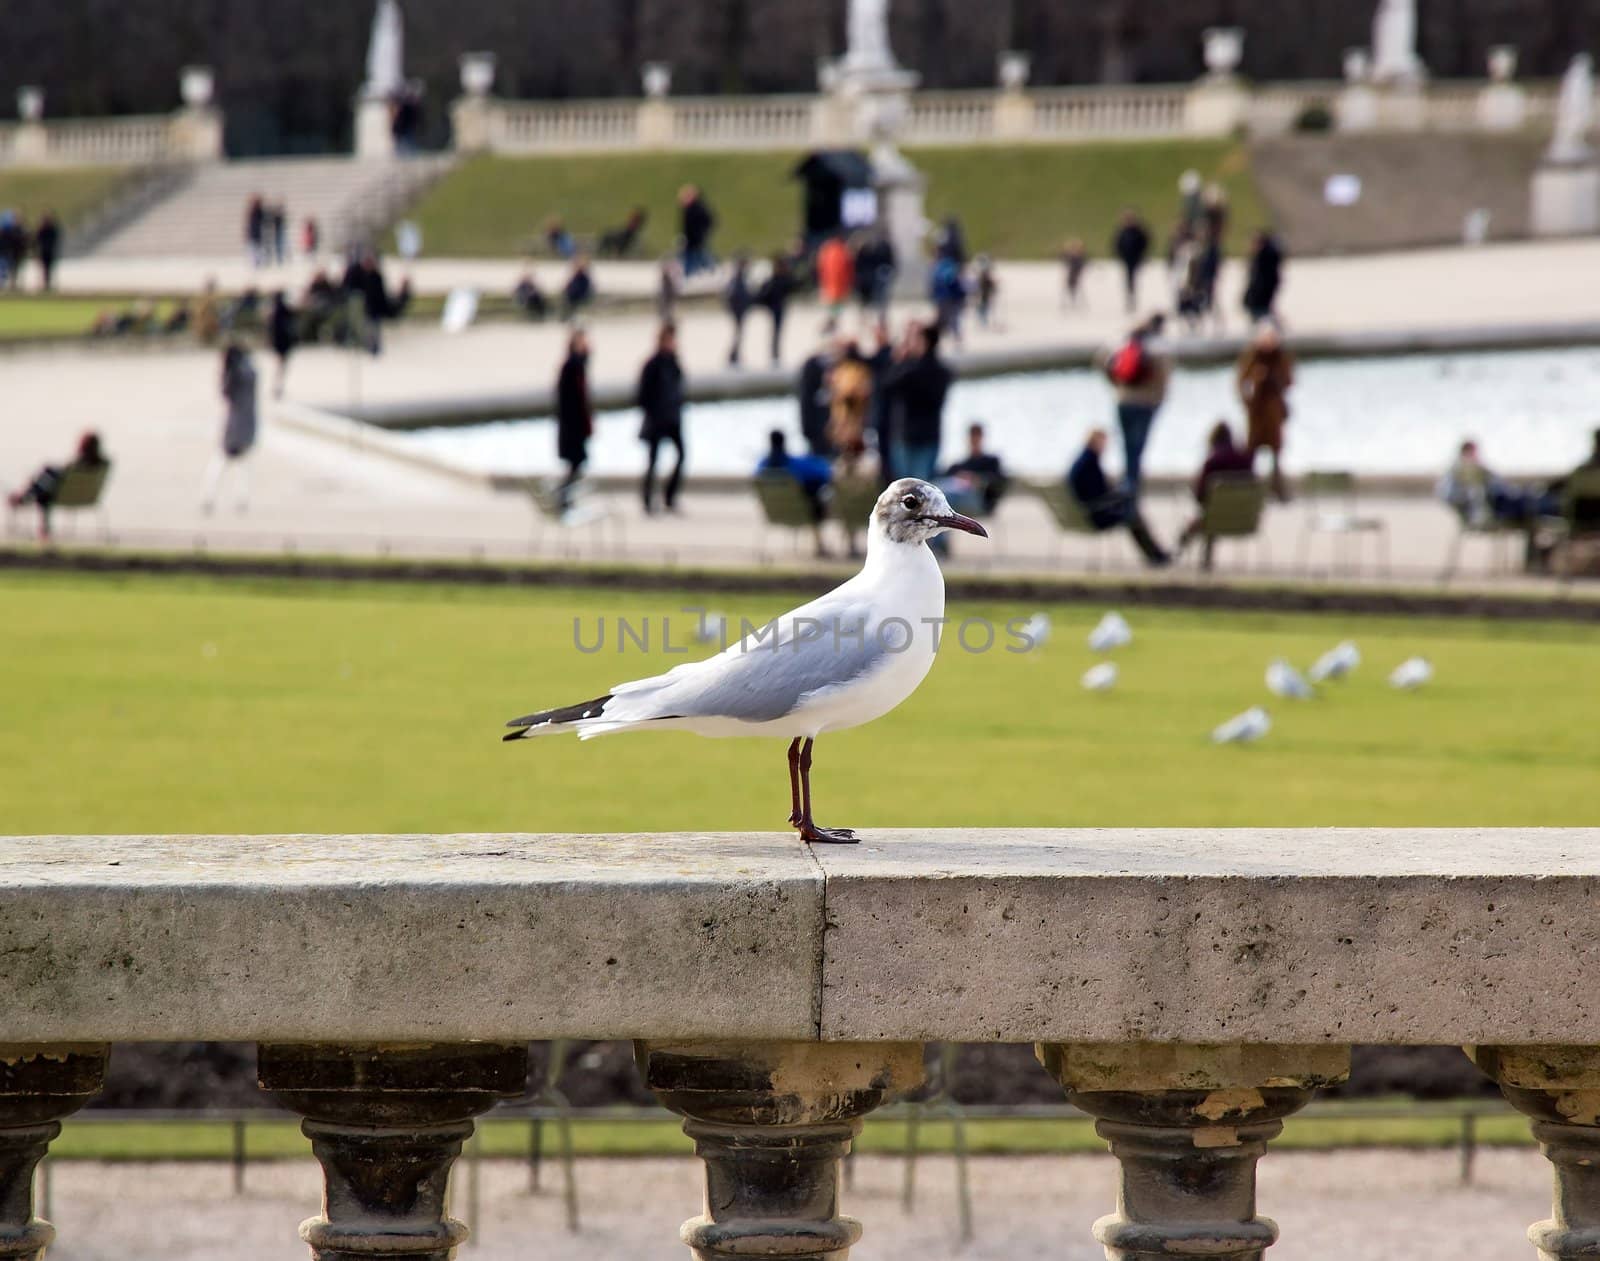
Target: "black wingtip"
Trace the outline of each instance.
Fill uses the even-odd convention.
[[[507,734],[502,737],[502,742],[510,742],[526,738],[528,734],[527,728],[520,728]]]

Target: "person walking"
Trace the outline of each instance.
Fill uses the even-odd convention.
[[[289,358],[298,340],[297,313],[289,304],[283,290],[274,291],[267,325],[268,341],[278,361],[273,394],[274,398],[281,398],[283,394]]]
[[[942,438],[943,409],[953,374],[937,353],[941,333],[937,326],[924,328],[914,323],[910,325],[897,362],[886,373],[883,385],[888,401],[892,440],[892,462],[896,477],[913,477],[925,481],[934,480]]]
[[[1266,449],[1272,454],[1271,482],[1274,494],[1281,502],[1288,499],[1280,465],[1285,425],[1289,415],[1288,392],[1293,383],[1293,361],[1275,325],[1265,321],[1259,327],[1238,361],[1237,380],[1239,395],[1247,416],[1246,449],[1252,459],[1259,450]]]
[[[264,199],[257,193],[247,203],[245,222],[245,238],[248,256],[252,266],[258,268],[265,264],[264,247],[264,237],[266,222],[266,211]]]
[[[656,506],[656,470],[659,452],[663,443],[670,443],[675,449],[677,462],[665,482],[662,499],[667,512],[675,511],[685,463],[685,449],[683,433],[683,414],[685,379],[677,351],[675,327],[668,322],[659,331],[656,351],[644,364],[638,384],[638,402],[642,415],[640,439],[648,448],[648,457],[641,489],[645,514],[653,514]]]
[[[796,387],[800,428],[810,453],[825,459],[831,459],[835,453],[828,434],[831,405],[830,383],[832,370],[837,358],[836,348],[825,342],[802,363]]]
[[[347,302],[355,302],[362,323],[361,338],[364,348],[373,356],[380,355],[382,347],[382,323],[400,317],[409,305],[412,293],[409,276],[404,278],[396,295],[390,295],[375,252],[368,248],[350,263],[341,281]]]
[[[1142,460],[1156,414],[1164,401],[1172,370],[1172,359],[1158,344],[1165,325],[1164,317],[1158,313],[1131,330],[1124,342],[1114,350],[1097,354],[1096,362],[1106,374],[1115,391],[1119,426],[1123,438],[1125,457],[1124,490],[1135,503],[1139,498],[1142,481]]]
[[[942,334],[948,334],[959,348],[962,339],[961,320],[968,292],[966,279],[961,265],[951,256],[941,255],[934,263],[930,283],[930,296],[936,311],[936,326]]]
[[[41,290],[48,292],[53,288],[53,276],[60,249],[61,235],[59,220],[53,210],[47,210],[39,222],[34,235],[34,248],[41,272]]]
[[[715,264],[709,248],[709,240],[716,223],[715,215],[697,186],[689,184],[682,187],[678,196],[683,253],[682,270],[686,279],[704,270],[711,270]]]
[[[1242,303],[1251,321],[1256,324],[1273,316],[1277,297],[1282,284],[1283,250],[1275,235],[1268,230],[1262,228],[1254,234],[1248,265],[1247,281]]]
[[[837,329],[839,317],[854,288],[854,260],[842,234],[834,233],[819,247],[816,257],[816,269],[819,297],[827,313],[823,331],[830,334]]]
[[[1125,271],[1126,310],[1131,313],[1136,309],[1138,272],[1148,254],[1151,242],[1149,230],[1136,212],[1131,208],[1125,211],[1112,241],[1112,252],[1121,262]]]
[[[236,471],[238,490],[237,505],[240,512],[247,511],[249,495],[249,469],[246,459],[254,447],[258,436],[257,374],[250,356],[240,343],[231,340],[224,349],[222,361],[221,391],[226,407],[221,448],[213,457],[206,476],[201,510],[208,515],[213,513],[224,479],[230,471]]]
[[[756,301],[768,311],[771,317],[771,363],[773,367],[779,366],[781,359],[781,339],[787,307],[795,288],[795,281],[792,266],[788,258],[781,254],[774,254],[771,260],[769,273],[756,294]]]
[[[1062,306],[1076,308],[1079,304],[1082,278],[1087,265],[1087,252],[1081,239],[1071,238],[1063,246],[1060,257],[1063,268]]]
[[[742,352],[743,324],[748,313],[756,300],[749,281],[749,259],[745,253],[741,252],[734,256],[731,275],[724,293],[724,303],[732,324],[732,339],[728,357],[729,367],[740,367]]]
[[[593,410],[588,381],[589,342],[585,330],[573,329],[569,339],[566,357],[559,371],[556,391],[557,457],[569,467],[559,489],[563,510],[570,505],[572,489],[578,481],[587,460],[587,446],[593,431]]]

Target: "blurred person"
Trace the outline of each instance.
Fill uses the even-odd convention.
[[[576,254],[576,244],[571,234],[566,228],[560,216],[552,215],[546,221],[544,233],[547,250],[554,256],[569,261]]]
[[[641,207],[636,206],[629,213],[621,226],[603,231],[597,247],[599,257],[623,258],[632,253],[648,218],[647,212]]]
[[[298,315],[288,302],[283,290],[273,292],[267,323],[267,340],[277,360],[277,365],[273,393],[274,398],[281,398],[284,390],[289,359],[298,339]]]
[[[48,542],[52,535],[51,512],[61,485],[70,470],[94,471],[106,468],[110,462],[103,451],[99,435],[92,430],[81,435],[72,459],[65,465],[44,465],[28,483],[7,497],[8,504],[14,510],[31,504],[36,507],[38,515],[37,538],[42,542]]]
[[[1070,468],[1066,478],[1067,487],[1097,530],[1104,531],[1121,526],[1127,528],[1148,564],[1155,568],[1170,564],[1170,557],[1155,538],[1142,516],[1136,498],[1127,489],[1114,486],[1103,472],[1102,459],[1108,440],[1107,431],[1097,427],[1090,431],[1083,449]]]
[[[942,334],[948,334],[958,347],[962,342],[961,320],[968,294],[967,283],[960,264],[947,254],[937,259],[932,270],[930,285],[930,296],[936,309],[936,326]]]
[[[209,345],[215,342],[221,331],[221,317],[216,278],[208,275],[204,280],[201,293],[195,305],[193,316],[193,325],[196,336],[203,344]]]
[[[798,483],[812,510],[815,553],[819,558],[827,555],[821,528],[827,514],[828,496],[834,472],[827,460],[815,455],[796,455],[788,452],[786,436],[782,430],[774,429],[769,432],[769,449],[756,466],[755,476],[776,472],[787,474]]]
[[[854,287],[854,260],[842,234],[834,233],[827,238],[818,249],[816,257],[816,269],[819,298],[827,313],[824,331],[830,333],[836,330],[840,314],[850,297]]]
[[[1188,168],[1179,178],[1178,184],[1179,194],[1179,222],[1192,233],[1198,229],[1202,213],[1202,199],[1203,181],[1199,171]]]
[[[733,258],[731,275],[723,295],[724,303],[732,325],[732,336],[728,358],[729,367],[739,367],[741,362],[744,319],[755,302],[755,295],[750,284],[748,255],[740,251]]]
[[[656,301],[656,315],[659,323],[672,322],[675,318],[682,287],[682,283],[675,258],[669,255],[663,257],[659,266]]]
[[[712,269],[715,263],[709,248],[710,237],[717,221],[714,213],[697,186],[688,183],[679,190],[678,198],[682,244],[682,268],[684,277],[689,278],[701,271]]]
[[[1540,516],[1559,516],[1561,512],[1560,495],[1548,490],[1540,491],[1511,484],[1495,474],[1482,462],[1477,441],[1468,438],[1460,445],[1457,455],[1435,488],[1438,497],[1474,524],[1482,526],[1494,522],[1509,524],[1530,524]]]
[[[757,292],[756,301],[769,312],[771,319],[770,361],[773,367],[779,366],[781,359],[781,339],[787,307],[795,289],[795,281],[792,264],[783,254],[774,254],[771,260],[769,273]]]
[[[581,253],[575,257],[571,271],[562,291],[563,309],[563,319],[571,321],[594,299],[595,287],[590,269],[588,255]]]
[[[856,251],[854,263],[854,281],[857,298],[863,309],[870,309],[881,315],[885,314],[893,289],[897,263],[894,249],[885,232],[875,228],[866,235]]]
[[[361,318],[361,340],[365,349],[374,356],[380,355],[382,347],[382,324],[400,317],[409,305],[412,294],[410,277],[404,277],[399,289],[394,295],[390,295],[376,252],[368,248],[361,251],[347,267],[342,284],[347,302],[353,301]]]
[[[968,425],[968,453],[948,466],[938,483],[954,509],[969,515],[988,515],[994,512],[1007,486],[1007,479],[1001,460],[985,448],[986,435],[983,423],[975,422]]]
[[[588,380],[589,341],[585,330],[573,329],[568,341],[567,353],[559,371],[556,390],[557,453],[559,459],[567,465],[567,472],[559,488],[563,508],[570,506],[572,488],[579,480],[587,460],[587,446],[593,431],[593,409]]]
[[[29,239],[26,225],[14,211],[8,209],[0,213],[0,287],[15,289],[20,287],[22,265],[27,253]]]
[[[1247,415],[1246,450],[1253,459],[1259,450],[1266,449],[1271,453],[1271,482],[1275,496],[1281,501],[1287,501],[1287,492],[1281,470],[1281,455],[1284,439],[1284,427],[1289,417],[1288,393],[1294,381],[1293,358],[1282,344],[1279,330],[1271,322],[1262,322],[1238,360],[1236,373],[1238,393]]]
[[[1254,233],[1248,264],[1247,278],[1242,303],[1251,321],[1257,323],[1273,317],[1278,294],[1281,287],[1284,255],[1276,236],[1265,228]]]
[[[825,341],[803,361],[796,384],[799,425],[810,453],[823,458],[832,458],[835,453],[828,436],[831,402],[830,386],[831,374],[839,349],[833,343]]]
[[[1129,208],[1123,214],[1111,243],[1112,254],[1121,261],[1125,275],[1126,308],[1130,313],[1137,307],[1137,288],[1138,274],[1148,254],[1151,242],[1149,230],[1135,210]]]
[[[644,510],[648,516],[656,511],[656,469],[660,447],[667,442],[675,448],[676,463],[664,486],[663,502],[667,511],[674,512],[684,472],[685,454],[683,415],[685,399],[685,378],[677,353],[676,328],[666,323],[659,331],[656,350],[643,366],[638,385],[638,402],[642,415],[640,440],[647,445],[648,457],[641,488]]]
[[[1213,182],[1205,187],[1202,197],[1201,220],[1199,238],[1203,241],[1221,242],[1226,234],[1229,217],[1229,204],[1226,193],[1220,184]]]
[[[1165,325],[1164,317],[1158,313],[1133,328],[1118,348],[1096,354],[1096,363],[1104,371],[1115,391],[1117,414],[1125,452],[1125,492],[1136,503],[1142,487],[1142,460],[1156,416],[1165,399],[1173,368],[1171,356],[1162,348],[1160,341]]]
[[[867,450],[867,439],[873,391],[872,371],[855,340],[846,340],[836,354],[828,379],[829,413],[826,428],[827,440],[835,455],[842,476],[854,476]]]
[[[325,269],[317,268],[308,284],[301,300],[299,326],[300,340],[310,343],[320,342],[324,329],[334,322],[340,311],[343,299],[340,289],[332,282]]]
[[[924,328],[914,323],[908,326],[907,335],[883,381],[891,431],[892,464],[895,477],[912,477],[932,482],[942,440],[943,411],[953,373],[939,356],[940,329],[936,326]]]
[[[237,511],[247,511],[249,496],[249,467],[247,458],[255,446],[258,434],[258,387],[257,376],[251,356],[238,341],[230,341],[223,350],[220,387],[226,408],[220,451],[214,455],[206,475],[201,510],[208,515],[214,510],[224,480],[230,472],[235,473],[238,487]]]
[[[285,204],[280,201],[266,208],[264,229],[265,243],[271,255],[271,260],[274,265],[280,266],[288,262],[287,233],[288,216]]]
[[[988,328],[996,298],[999,290],[999,284],[993,263],[987,254],[980,254],[975,261],[976,276],[974,286],[976,294],[976,302],[975,309],[978,322],[981,327]]]
[[[50,291],[53,287],[53,277],[61,246],[61,230],[58,218],[53,210],[47,210],[40,220],[34,234],[34,250],[41,270],[41,291]]]
[[[949,215],[943,221],[937,233],[935,243],[935,259],[949,259],[960,269],[966,266],[968,255],[963,229],[959,219],[954,215]]]
[[[1062,303],[1063,307],[1077,307],[1080,303],[1081,281],[1088,262],[1086,249],[1081,239],[1073,237],[1064,244],[1060,257],[1063,268],[1063,280]]]
[[[307,216],[302,220],[301,237],[301,253],[308,258],[316,258],[320,245],[320,231],[318,221],[314,216]]]
[[[547,317],[549,305],[547,298],[538,284],[533,270],[529,268],[523,271],[512,291],[512,302],[528,319],[541,321]]]
[[[247,200],[244,227],[247,255],[252,266],[259,268],[265,264],[265,241],[266,211],[264,199],[260,194],[254,194]]]
[[[1212,484],[1221,475],[1251,475],[1253,462],[1249,451],[1236,444],[1232,430],[1226,421],[1218,420],[1209,433],[1205,458],[1192,486],[1192,493],[1200,511],[1185,528],[1178,541],[1177,550],[1181,553],[1202,531],[1204,511]],[[1210,568],[1210,557],[1208,548],[1204,567]]]

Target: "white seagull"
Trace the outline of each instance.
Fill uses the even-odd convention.
[[[1265,673],[1265,682],[1268,689],[1279,697],[1290,699],[1310,699],[1315,697],[1315,691],[1300,673],[1284,659],[1278,658],[1270,662]]]
[[[945,608],[944,581],[927,540],[950,528],[987,538],[980,523],[953,511],[938,487],[907,477],[888,486],[870,515],[866,559],[860,572],[831,592],[780,617],[709,659],[681,665],[663,674],[617,685],[608,693],[585,702],[536,712],[511,721],[506,741],[571,730],[582,738],[635,729],[676,729],[707,736],[766,736],[787,738],[791,793],[790,821],[807,842],[856,842],[853,830],[823,828],[813,821],[809,776],[814,742],[819,735],[860,725],[884,715],[908,698],[932,668]]]
[[[1311,682],[1317,683],[1345,677],[1360,664],[1361,658],[1357,645],[1351,641],[1344,641],[1320,656],[1310,669],[1309,676]]]

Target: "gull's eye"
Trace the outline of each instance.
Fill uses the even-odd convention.
[[[905,508],[909,510],[915,510],[918,505],[918,499],[913,495],[907,495],[902,499],[902,503]]]

